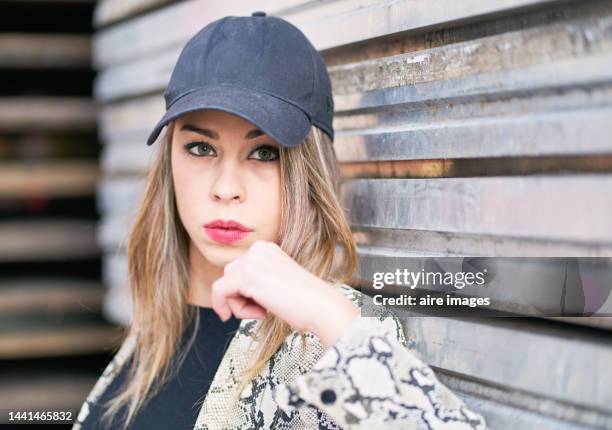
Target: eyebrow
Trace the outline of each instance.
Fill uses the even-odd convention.
[[[216,140],[220,139],[219,138],[219,134],[214,131],[209,129],[203,128],[190,124],[184,124],[181,128],[181,130],[185,130],[195,132]],[[245,139],[249,140],[257,137],[264,134],[261,130],[257,129],[252,129],[245,135]]]

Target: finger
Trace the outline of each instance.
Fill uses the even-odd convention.
[[[230,317],[232,313],[227,300],[228,297],[236,294],[236,285],[228,281],[227,277],[223,276],[213,282],[212,287],[211,298],[212,308],[224,322]]]
[[[264,281],[256,271],[251,270],[246,272],[242,269],[238,270],[229,270],[220,278],[213,283],[213,307],[225,322],[233,313],[227,300],[232,297],[243,297],[250,299],[248,303],[259,306],[260,307],[248,308],[249,315],[253,312],[259,316],[266,316],[269,310],[268,305],[274,303],[278,298],[278,292],[273,291],[272,287],[268,283],[268,278]],[[234,264],[239,260],[237,259],[227,264]],[[250,278],[245,277],[245,273],[249,273]],[[239,264],[246,264],[245,259]],[[237,263],[236,267],[240,267]]]
[[[227,299],[228,304],[232,312],[236,317],[247,318],[265,316],[267,312],[266,308],[247,295],[250,293],[251,288],[244,287],[239,289],[239,295],[228,296]]]
[[[212,300],[212,306],[215,311],[223,321],[227,321],[233,313],[238,317],[236,310],[231,308],[230,299],[248,298],[248,306],[245,310],[249,316],[244,316],[241,318],[249,318],[253,315],[257,317],[265,316],[267,311],[264,306],[258,303],[257,299],[253,297],[253,290],[252,285],[237,273],[233,273],[225,275],[218,279],[213,283]],[[245,306],[244,302],[239,302],[243,305],[237,308],[237,310]]]
[[[228,302],[233,314],[239,319],[251,319],[249,318],[259,319],[265,317],[267,313],[265,309],[252,300],[241,297],[231,297],[233,298],[228,298]]]

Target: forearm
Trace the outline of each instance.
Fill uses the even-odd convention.
[[[329,324],[322,323],[312,331],[327,347],[324,354],[310,371],[288,384],[279,384],[275,389],[275,399],[287,414],[306,405],[313,406],[324,412],[343,428],[359,429],[378,428],[411,428],[479,430],[488,429],[484,417],[469,408],[453,393],[438,380],[432,369],[408,348],[401,323],[397,317],[391,314],[384,318],[357,316],[349,319],[350,307],[343,311],[344,305],[339,301],[335,303],[336,314],[331,310],[335,299],[330,298],[330,302],[323,306],[320,321],[328,320]],[[348,326],[341,328],[348,321]]]

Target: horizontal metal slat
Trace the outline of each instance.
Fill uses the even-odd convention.
[[[405,106],[450,99],[465,100],[476,97],[487,99],[495,97],[506,97],[512,94],[528,94],[532,92],[579,86],[609,83],[612,79],[609,68],[612,63],[612,52],[608,53],[595,54],[567,60],[560,60],[553,63],[533,65],[517,70],[505,70],[483,73],[460,78],[418,83],[413,85],[370,90],[362,93],[334,95],[336,112],[342,112],[363,109],[388,108],[392,105],[401,105]],[[577,67],[582,73],[576,73]]]
[[[52,327],[46,330],[13,330],[8,333],[0,334],[0,359],[16,359],[59,356],[96,353],[103,352],[115,346],[122,333],[122,329],[111,325],[81,325],[77,327],[68,327],[64,326]]]
[[[56,221],[3,221],[0,225],[0,261],[17,261],[60,260],[72,258],[94,257],[99,255],[100,251],[96,239],[95,223],[78,219],[64,219]]]
[[[0,162],[0,198],[24,198],[32,196],[42,196],[54,198],[94,194],[99,174],[98,162],[86,160],[70,160],[68,161],[49,161],[32,163],[14,162]]]
[[[77,413],[87,395],[99,378],[99,374],[88,375],[77,372],[62,371],[51,375],[40,372],[21,372],[15,375],[3,375],[3,382],[0,388],[0,403],[5,411],[74,411],[70,421],[74,421]],[[8,414],[4,412],[0,418],[0,424],[15,425],[14,421],[10,423]]]
[[[508,236],[608,244],[612,243],[612,198],[612,175],[573,175],[518,177],[446,178],[432,179],[357,179],[345,181],[342,185],[341,196],[343,206],[348,210],[350,224],[356,227],[412,229],[482,235]],[[579,223],[575,220],[590,220]]]
[[[359,248],[372,255],[401,257],[406,256],[485,256],[494,257],[498,256],[513,257],[607,257],[612,256],[612,244],[590,243],[580,243],[567,240],[550,240],[529,238],[505,237],[434,231],[397,229],[384,227],[376,228],[368,228],[353,226],[353,236]]]
[[[0,315],[39,312],[60,313],[84,311],[90,312],[100,309],[105,288],[98,283],[87,281],[78,281],[71,279],[62,280],[52,279],[47,280],[33,279],[20,279],[16,280],[7,280],[0,282]]]
[[[340,133],[334,144],[339,162],[367,162],[383,160],[406,160],[455,159],[489,157],[513,157],[524,156],[592,154],[612,153],[612,143],[607,139],[609,120],[612,116],[612,108],[605,107],[600,109],[541,113],[519,116],[506,116],[451,120],[441,120],[430,124],[416,123],[407,123],[393,127],[384,126],[363,130],[352,130]]]
[[[54,97],[1,97],[0,102],[0,132],[27,132],[34,128],[38,131],[45,130],[68,131],[81,130],[91,131],[96,129],[96,108],[93,100],[86,98]]]
[[[442,369],[434,369],[436,375],[441,382],[449,388],[470,407],[480,412],[485,418],[490,429],[548,429],[552,430],[563,429],[576,429],[609,427],[612,422],[612,414],[590,408],[553,400],[549,398],[535,395],[513,389],[507,390],[502,387],[488,385],[485,381],[471,381],[446,372]]]
[[[0,35],[0,67],[5,68],[89,68],[91,53],[91,36],[87,35],[49,34],[27,34],[23,33],[17,34],[4,33]]]
[[[173,3],[175,0],[133,0],[129,1],[121,0],[98,0],[94,12],[93,23],[95,27],[100,27],[108,25],[120,20],[126,19],[132,16],[163,5]]]

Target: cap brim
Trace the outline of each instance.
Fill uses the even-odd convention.
[[[152,145],[157,139],[162,129],[171,121],[184,114],[202,109],[216,109],[237,115],[253,124],[281,145],[288,147],[294,147],[302,143],[309,133],[311,126],[311,121],[307,114],[296,106],[277,97],[250,88],[226,84],[221,85],[204,87],[187,94],[178,99],[167,111],[151,132],[147,140],[147,145]]]

